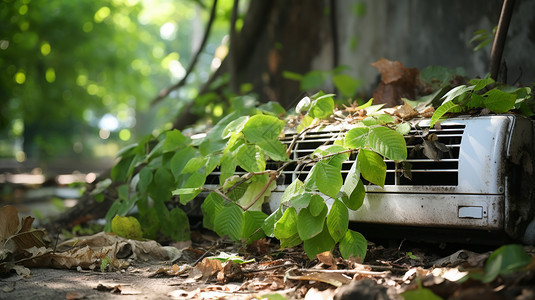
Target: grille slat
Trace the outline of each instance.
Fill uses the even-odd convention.
[[[406,161],[397,163],[391,160],[385,159],[387,170],[385,185],[422,186],[426,185],[435,186],[456,186],[458,182],[458,170],[460,146],[464,130],[464,125],[450,124],[442,124],[441,129],[431,129],[423,127],[413,130],[405,137],[408,156]],[[331,144],[344,136],[346,132],[336,131],[328,131],[324,132],[308,132],[296,140],[291,158],[296,159],[305,157],[313,153],[319,146]],[[311,166],[301,166],[296,170],[297,164],[291,164],[282,172],[284,184],[289,184],[297,178],[304,180],[310,171]],[[352,153],[350,159],[342,163],[342,175],[344,179],[356,158],[356,154]],[[293,135],[287,135],[280,140],[288,146],[294,141]],[[281,164],[268,162],[267,169],[277,169]],[[425,156],[424,150],[435,154],[436,161]],[[219,176],[220,172],[216,170],[210,176]],[[235,175],[246,174],[241,169]],[[446,146],[447,152],[442,151]],[[431,143],[424,143],[426,139]]]

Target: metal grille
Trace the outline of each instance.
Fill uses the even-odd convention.
[[[406,161],[399,163],[385,159],[387,170],[385,185],[411,185],[454,186],[458,184],[458,163],[461,140],[464,130],[464,125],[449,125],[443,124],[440,129],[433,129],[422,127],[412,130],[406,137],[408,157]],[[307,133],[296,141],[291,156],[293,160],[307,156],[323,145],[331,145],[335,140],[344,138],[345,131],[322,131]],[[298,178],[302,181],[307,177],[312,165],[298,165],[294,163],[286,167],[279,179],[278,184],[289,184]],[[352,154],[349,159],[343,163],[342,172],[344,179],[356,158],[356,154]],[[288,135],[280,141],[287,145],[291,145],[294,135]],[[281,165],[278,163],[268,163],[266,169],[276,169]],[[210,176],[219,176],[220,173],[216,170]],[[210,179],[206,182],[217,183],[216,178]],[[238,169],[236,175],[244,174],[243,170]]]

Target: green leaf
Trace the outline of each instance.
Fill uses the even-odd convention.
[[[475,86],[471,86],[461,85],[452,89],[447,93],[443,96],[444,101],[443,104],[445,104],[450,101],[454,100],[457,97],[472,91],[474,87]]]
[[[301,81],[300,88],[301,90],[306,91],[316,89],[323,85],[326,79],[326,75],[323,72],[314,70],[309,72],[304,75]]]
[[[344,184],[342,188],[342,191],[346,193],[348,195],[350,195],[357,186],[360,180],[360,169],[359,169],[357,161],[355,160],[352,164],[350,169],[347,175],[346,176]]]
[[[224,129],[222,133],[222,138],[225,139],[230,137],[232,133],[236,133],[241,132],[249,118],[249,116],[242,116],[234,120],[227,125]]]
[[[345,136],[344,145],[345,147],[353,149],[365,147],[368,143],[368,138],[370,131],[371,130],[367,127],[359,127],[351,129],[347,132]]]
[[[346,74],[338,74],[333,76],[333,82],[335,86],[340,92],[343,96],[350,97],[354,96],[356,94],[357,90],[361,84],[362,83]]]
[[[203,226],[208,229],[215,231],[214,222],[216,217],[225,206],[225,201],[221,196],[214,192],[211,192],[203,202],[201,206],[203,217]]]
[[[392,160],[397,161],[401,161],[407,159],[407,152],[406,143],[404,138],[401,134],[394,130],[390,129],[386,127],[379,126],[371,129],[368,140],[370,147],[378,153]]]
[[[314,155],[318,154],[322,156],[322,157],[328,155],[336,154],[337,155],[331,156],[323,160],[329,164],[338,168],[341,168],[344,161],[345,162],[349,157],[349,153],[344,152],[347,150],[347,149],[340,145],[329,145],[325,146],[321,146],[316,149],[312,154]],[[343,152],[345,153],[340,153]]]
[[[220,171],[221,173],[219,177],[220,181],[220,185],[225,185],[226,180],[232,176],[235,172],[237,165],[238,165],[237,160],[237,156],[235,152],[225,152],[221,160]]]
[[[357,185],[354,190],[350,193],[348,197],[346,197],[342,198],[342,199],[346,206],[350,209],[355,210],[359,209],[362,205],[364,201],[366,193],[365,188],[363,183],[360,179]]]
[[[265,170],[266,166],[266,162],[264,157],[264,153],[261,148],[255,145],[248,144],[244,144],[238,149],[237,158],[236,156],[238,165],[242,167],[245,171],[250,172],[260,172]]]
[[[285,114],[286,112],[282,105],[278,102],[273,101],[269,101],[269,102],[263,104],[257,107],[257,109],[265,113],[267,113],[271,114],[275,116],[281,116]]]
[[[298,245],[302,243],[303,242],[300,238],[298,234],[297,233],[287,238],[281,238],[280,241],[280,245],[281,249],[290,248]]]
[[[257,143],[266,141],[276,141],[283,128],[286,123],[273,116],[265,115],[256,115],[249,118],[242,131],[248,140],[253,143]]]
[[[361,149],[358,154],[357,159],[361,175],[370,182],[379,186],[384,187],[384,184],[386,176],[386,164],[380,155],[374,152],[369,150]]]
[[[157,199],[163,201],[168,201],[171,197],[171,190],[175,187],[174,182],[174,178],[171,172],[166,168],[158,168],[155,173],[153,179],[151,183],[148,187],[147,190],[150,195],[153,199]]]
[[[141,169],[139,173],[139,177],[138,188],[141,193],[146,193],[149,185],[150,185],[153,179],[153,170],[147,167],[145,167]]]
[[[315,183],[319,191],[324,194],[333,198],[335,198],[341,188],[343,184],[343,179],[341,173],[341,168],[333,166],[329,164],[324,161],[320,161],[314,166],[315,170]]]
[[[176,189],[172,191],[172,195],[198,195],[203,189],[202,187],[199,187],[195,188],[182,188]]]
[[[206,156],[198,156],[192,158],[187,162],[182,171],[182,174],[193,173],[204,167],[207,163],[209,158]]]
[[[280,207],[276,210],[264,220],[264,223],[262,224],[262,228],[265,234],[270,237],[274,237],[275,225],[278,220],[282,217],[283,213]]]
[[[161,226],[161,231],[165,236],[170,238],[175,241],[185,241],[190,239],[190,229],[188,217],[182,209],[175,207],[169,213],[169,217],[165,221],[165,226]]]
[[[347,207],[339,200],[336,199],[331,207],[329,214],[328,213],[326,223],[330,234],[334,241],[337,242],[341,240],[344,236],[349,226],[349,215]]]
[[[490,110],[495,113],[504,113],[514,108],[515,103],[516,99],[516,95],[503,92],[497,89],[492,89],[483,95],[484,99],[483,101],[485,106]]]
[[[379,121],[377,119],[372,116],[368,116],[362,120],[362,123],[367,126],[379,125]]]
[[[298,81],[301,81],[303,77],[303,75],[294,72],[288,71],[283,71],[282,74],[283,77],[287,79]]]
[[[215,218],[214,223],[215,231],[219,236],[223,236],[228,235],[232,240],[237,241],[241,240],[242,234],[243,212],[237,205],[229,204],[223,208]]]
[[[297,216],[297,230],[299,235],[302,240],[307,240],[317,235],[322,231],[325,218],[327,214],[327,210],[323,210],[323,212],[317,216],[313,216],[307,208],[303,208],[305,209],[301,209]]]
[[[262,225],[264,224],[264,220],[268,217],[266,214],[260,211],[245,211],[243,214],[243,225],[242,238],[246,240],[247,242],[251,242],[263,238],[265,235],[262,229]]]
[[[319,234],[312,238],[304,241],[304,249],[309,259],[315,259],[316,255],[326,251],[330,251],[332,252],[336,243],[335,242],[330,235],[326,225],[324,225],[322,230]]]
[[[450,101],[443,104],[439,107],[437,109],[433,114],[430,121],[430,127],[433,128],[434,124],[447,113],[450,112],[460,112],[462,111],[462,107],[460,105],[456,104],[452,101]]]
[[[297,209],[301,209],[309,206],[311,198],[312,198],[312,193],[309,193],[305,192],[303,193],[294,195],[289,201],[292,207],[296,208]]]
[[[332,97],[326,97],[324,98],[320,98],[312,102],[312,105],[309,111],[309,114],[311,117],[321,119],[329,117],[333,112],[334,108],[334,101]]]
[[[171,159],[170,165],[170,169],[175,179],[176,181],[186,166],[186,165],[197,153],[197,151],[192,147],[187,147],[175,153]]]
[[[408,135],[411,129],[411,125],[409,123],[405,122],[404,122],[396,126],[396,131],[402,135]]]
[[[532,260],[530,255],[526,253],[522,245],[514,244],[509,245],[505,245],[499,248],[492,253],[485,264],[485,273],[482,280],[485,284],[491,282],[499,275],[506,275],[519,270],[528,265]]]
[[[274,236],[280,240],[285,238],[289,238],[296,234],[297,234],[297,213],[294,207],[290,207],[285,210],[282,216],[275,224]]]
[[[319,216],[323,211],[327,209],[327,207],[325,203],[325,200],[320,195],[316,194],[315,194],[311,197],[309,206],[310,212],[314,217]]]
[[[474,93],[476,91],[478,91],[486,87],[486,86],[495,82],[492,78],[485,78],[483,79],[471,79],[470,82],[471,85],[474,85],[473,89]]]
[[[222,119],[209,131],[207,135],[199,146],[199,150],[202,155],[206,155],[217,152],[222,151],[226,147],[227,141],[221,138],[224,130],[230,122],[234,121],[241,116],[241,111],[234,111],[226,116]]]
[[[190,139],[182,134],[180,131],[175,129],[176,130],[166,132],[162,150],[164,152],[168,152],[175,151],[185,146],[185,144],[190,142]]]
[[[414,290],[408,290],[402,293],[401,294],[404,300],[442,300],[442,298],[433,293],[430,289],[426,288],[418,287],[418,289]]]
[[[297,179],[291,183],[285,190],[282,196],[281,197],[281,203],[289,202],[291,198],[295,196],[301,194],[305,192],[304,185],[299,179]]]
[[[301,122],[297,127],[297,131],[300,133],[306,128],[312,124],[314,120],[314,118],[313,118],[307,114],[308,115],[305,115],[301,121]]]
[[[355,257],[360,257],[360,260],[363,261],[366,255],[367,249],[367,242],[363,235],[357,232],[351,230],[347,230],[339,245],[340,253],[344,259],[348,259],[352,256]]]

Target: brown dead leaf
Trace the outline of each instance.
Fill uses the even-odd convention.
[[[337,268],[337,262],[330,251],[326,251],[322,253],[321,253],[316,256],[320,262],[330,267],[329,268],[329,269],[336,270]]]
[[[432,107],[427,107],[426,109],[421,112],[420,113],[421,116],[425,118],[431,118],[433,115],[435,111],[436,110]]]
[[[327,283],[337,287],[350,283],[352,279],[344,274],[338,273],[313,272],[312,272],[307,274],[299,275],[289,275],[285,278],[293,280],[312,281],[317,281]]]
[[[20,224],[18,214],[18,210],[14,206],[8,205],[0,208],[0,241],[6,240],[20,231]]]
[[[247,244],[247,248],[248,252],[254,255],[264,255],[268,253],[269,251],[270,242],[268,239],[264,238],[255,241],[248,245]]]
[[[222,283],[235,282],[239,282],[243,280],[244,276],[244,274],[241,265],[233,261],[228,261],[224,266],[222,270],[218,272],[217,277],[218,282]]]
[[[206,280],[216,273],[223,269],[223,267],[220,261],[216,259],[213,259],[205,258],[200,262],[195,266],[195,267],[190,273],[190,278],[196,279],[199,280],[199,279]]]
[[[419,115],[419,113],[415,110],[408,104],[405,101],[404,104],[398,107],[392,114],[404,120],[409,120]]]
[[[387,104],[387,106],[393,107],[401,103],[401,98],[414,99],[418,85],[418,79],[419,71],[415,68],[406,68],[398,61],[392,61],[382,58],[381,59],[371,64],[374,67],[381,73],[382,80],[376,89],[373,94],[375,104]]]

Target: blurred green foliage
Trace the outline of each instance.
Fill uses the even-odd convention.
[[[178,98],[193,99],[199,82],[206,80],[213,54],[229,27],[221,21],[215,24],[207,51],[201,58],[195,74],[189,80],[190,86],[174,94],[148,114],[150,100],[162,89],[177,81],[183,74],[195,49],[191,43],[200,38],[200,31],[208,17],[209,10],[202,1],[84,0],[0,0],[0,157],[15,156],[20,162],[26,158],[46,159],[52,157],[94,155],[93,146],[112,140],[120,142],[134,139],[173,120],[182,105]],[[232,1],[222,1],[218,14],[227,17]],[[104,126],[110,131],[102,133],[107,141],[99,137],[99,132]],[[106,114],[108,125],[101,122]],[[136,122],[143,124],[134,129]]]

